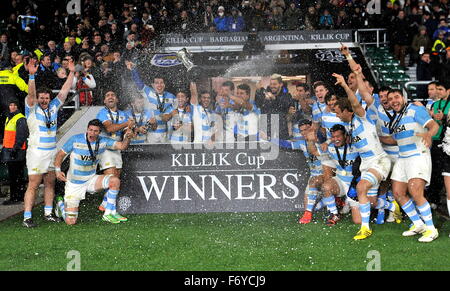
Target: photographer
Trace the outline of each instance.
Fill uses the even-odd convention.
[[[96,88],[96,82],[93,75],[89,71],[92,67],[93,62],[91,56],[87,56],[81,61],[82,65],[77,65],[74,80],[72,85],[72,89],[78,89],[76,90],[85,89],[92,89]],[[81,91],[79,94],[80,101],[80,105],[84,105],[89,106],[93,104],[93,95],[92,91]]]

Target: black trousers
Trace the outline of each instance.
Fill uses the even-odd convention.
[[[444,188],[444,182],[442,174],[444,164],[444,160],[448,158],[448,157],[443,151],[441,147],[438,147],[441,141],[434,141],[433,139],[433,143],[431,149],[432,171],[430,184],[426,192],[426,199],[431,203],[440,204],[441,198],[441,193]]]
[[[10,199],[14,201],[23,201],[25,192],[27,187],[27,182],[24,176],[24,172],[26,167],[26,161],[19,161],[17,162],[7,162],[8,172],[9,176],[10,194]]]

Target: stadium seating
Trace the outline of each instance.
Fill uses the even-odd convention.
[[[374,72],[375,72],[379,82],[378,86],[388,86],[392,88],[401,89],[406,82],[410,81],[410,77],[406,74],[404,68],[400,67],[400,62],[394,58],[390,51],[388,47],[378,47],[370,46],[366,48],[366,57],[369,61],[369,64]]]

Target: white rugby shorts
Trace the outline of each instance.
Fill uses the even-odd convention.
[[[47,173],[55,170],[54,165],[54,161],[57,153],[57,149],[51,150],[42,150],[35,148],[28,148],[26,154],[26,162],[28,173],[28,175],[39,175]]]
[[[432,164],[431,160],[431,156],[429,153],[425,153],[418,156],[414,156],[407,158],[399,158],[395,164],[391,175],[391,179],[399,182],[408,183],[409,180],[415,178],[420,178],[426,181],[426,185],[428,186],[430,182],[431,178]]]
[[[107,149],[106,151],[99,156],[99,160],[100,170],[103,170],[114,167],[118,169],[121,169],[123,164],[122,160],[121,151],[117,150],[113,151]]]
[[[108,189],[109,179],[112,175],[108,175],[104,176],[100,175],[94,175],[88,180],[82,184],[77,184],[67,181],[65,185],[65,192],[64,199],[66,204],[66,208],[78,208],[81,200],[85,199],[86,192],[92,194],[102,189],[96,189],[95,188],[95,184],[99,178],[104,177],[103,181],[102,188],[103,189]]]
[[[387,155],[382,155],[377,157],[366,160],[362,160],[360,167],[361,175],[362,176],[370,169],[377,171],[382,178],[382,180],[386,180],[386,179],[391,171],[392,162],[391,161],[390,157],[386,154]]]

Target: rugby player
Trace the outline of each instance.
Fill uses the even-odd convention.
[[[59,199],[57,205],[58,215],[65,220],[66,223],[70,225],[76,224],[78,216],[79,204],[85,197],[86,192],[93,193],[103,190],[107,190],[107,204],[105,208],[105,212],[102,218],[105,221],[115,224],[128,220],[116,212],[116,202],[117,196],[120,190],[120,178],[111,174],[96,175],[96,171],[100,156],[108,150],[120,151],[126,149],[130,143],[133,133],[131,128],[127,129],[123,142],[118,141],[108,137],[100,136],[102,124],[100,120],[94,119],[89,122],[87,128],[87,132],[72,136],[64,145],[56,156],[55,162],[56,176],[60,181],[65,182],[65,190],[64,201]],[[66,155],[70,155],[70,166],[66,177],[65,173],[61,171],[61,167],[63,160]]]
[[[352,90],[347,85],[342,75],[334,73],[333,75],[336,79],[336,85],[340,85],[347,93],[348,99],[343,98],[338,100],[335,105],[335,111],[337,115],[342,121],[350,123],[349,135],[351,138],[351,142],[359,153],[361,158],[361,164],[360,168],[361,174],[361,179],[356,186],[361,216],[361,228],[353,239],[357,240],[361,240],[373,235],[369,225],[370,218],[371,204],[376,207],[378,203],[377,199],[379,183],[387,178],[392,163],[384,151],[378,138],[375,125],[367,117],[367,113]],[[388,202],[379,207],[398,212],[398,208],[395,204]],[[361,71],[355,71],[354,74],[361,74]]]
[[[46,221],[55,222],[60,221],[53,213],[53,202],[55,194],[55,174],[54,161],[57,150],[56,147],[56,141],[57,121],[58,111],[65,102],[74,78],[75,68],[73,61],[69,62],[69,74],[58,95],[52,99],[52,92],[49,88],[41,87],[36,90],[35,75],[38,69],[36,60],[31,59],[28,65],[29,78],[28,85],[28,95],[25,101],[25,113],[29,130],[28,148],[26,155],[26,161],[28,172],[28,185],[24,199],[24,215],[23,226],[29,228],[38,226],[33,222],[31,211],[35,201],[37,190],[43,180],[44,186],[44,217]]]
[[[402,236],[410,236],[421,234],[418,242],[430,242],[436,239],[439,234],[433,223],[430,205],[424,196],[424,192],[425,186],[429,184],[431,177],[431,170],[432,166],[431,159],[430,148],[432,144],[432,137],[439,131],[439,125],[433,120],[425,107],[414,104],[408,104],[401,90],[394,89],[389,91],[388,96],[390,107],[398,114],[392,126],[392,137],[379,137],[387,143],[397,143],[399,147],[399,158],[395,164],[391,175],[392,187],[395,198],[412,221],[413,224],[408,231],[403,232]],[[411,195],[413,201],[408,197],[407,192]]]

